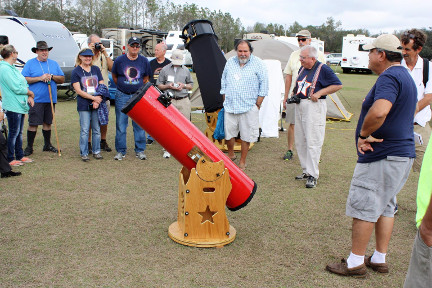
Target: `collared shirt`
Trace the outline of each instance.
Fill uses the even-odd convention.
[[[268,76],[266,67],[260,58],[251,55],[248,62],[242,67],[241,67],[237,56],[231,57],[226,63],[221,80],[221,87],[220,94],[225,95],[224,107],[226,112],[237,114],[244,113],[252,109],[255,104],[256,106],[256,101],[259,96],[264,97],[268,95]]]
[[[183,66],[178,66],[176,67],[171,63],[161,69],[158,79],[157,77],[156,85],[164,84],[173,83],[193,84],[193,81],[189,69]],[[186,98],[189,94],[189,90],[184,87],[181,91],[169,89],[166,90],[171,92],[175,98]]]
[[[430,63],[429,68],[429,79],[425,87],[423,83],[423,64],[424,66],[423,60],[419,55],[417,61],[417,62],[412,71],[407,66],[405,59],[403,59],[401,63],[408,71],[414,80],[417,88],[417,97],[418,101],[422,100],[425,94],[432,94],[432,76],[431,78],[432,63]],[[421,110],[415,115],[414,120],[416,123],[423,127],[431,120],[431,110],[430,105],[428,105]]]

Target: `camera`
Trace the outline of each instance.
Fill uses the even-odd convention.
[[[178,88],[180,85],[178,83],[174,83],[173,86],[174,88]]]
[[[293,95],[292,97],[287,99],[287,104],[299,104],[301,100],[299,96],[297,95]]]
[[[94,48],[95,50],[99,50],[98,51],[102,49],[102,43],[95,43]]]

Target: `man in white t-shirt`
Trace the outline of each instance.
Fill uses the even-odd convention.
[[[285,80],[285,95],[283,103],[284,107],[286,110],[286,121],[289,125],[287,132],[288,149],[283,158],[285,160],[291,160],[293,156],[294,133],[295,117],[295,105],[293,104],[287,105],[287,99],[291,97],[292,92],[295,86],[299,70],[301,68],[300,57],[300,49],[293,52],[292,52],[289,59],[284,71],[286,75]],[[312,43],[311,34],[308,30],[300,30],[296,35],[298,42],[300,48],[301,48]],[[318,61],[324,63],[325,61],[324,54],[318,51]]]
[[[413,78],[417,88],[417,95],[419,111],[414,118],[414,125],[416,158],[413,165],[413,171],[419,172],[421,167],[423,158],[431,133],[431,129],[429,122],[431,119],[431,109],[430,105],[432,101],[432,85],[431,72],[432,66],[430,62],[426,60],[426,63],[419,55],[427,39],[425,33],[416,29],[412,29],[404,32],[401,37],[401,43],[403,50],[403,59],[401,63],[404,67],[406,67]],[[429,66],[428,80],[425,85],[423,82],[423,76],[424,66],[427,62]]]

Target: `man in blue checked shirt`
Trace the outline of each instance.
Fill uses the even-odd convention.
[[[256,142],[259,135],[259,110],[264,98],[268,93],[268,75],[265,65],[260,58],[251,55],[253,49],[250,43],[245,40],[241,40],[234,46],[238,55],[229,59],[226,64],[222,75],[220,95],[222,94],[224,101],[224,116],[225,134],[228,150],[228,156],[233,162],[236,158],[234,151],[235,139],[240,131],[241,147],[241,157],[239,163],[239,168],[245,171],[246,165],[246,157],[251,142]]]

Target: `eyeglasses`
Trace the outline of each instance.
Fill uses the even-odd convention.
[[[304,42],[309,39],[307,38],[298,38],[298,42]]]
[[[300,56],[302,55],[299,56],[301,60],[303,60],[310,57],[311,56]]]
[[[140,45],[138,44],[134,45],[130,45],[130,47],[135,48],[140,48]]]
[[[16,51],[11,52],[18,55],[18,52]]]

